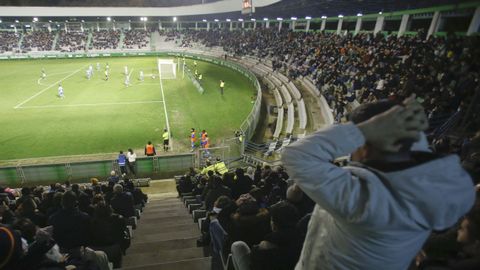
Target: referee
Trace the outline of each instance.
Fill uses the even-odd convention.
[[[164,151],[167,152],[168,150],[169,142],[169,138],[170,136],[168,131],[165,127],[164,131],[163,135],[162,133],[163,143]]]

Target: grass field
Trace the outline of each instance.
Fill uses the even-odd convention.
[[[145,143],[150,140],[157,144],[161,144],[161,134],[168,118],[172,133],[174,150],[180,151],[188,149],[189,130],[192,126],[198,130],[207,129],[212,144],[226,137],[231,137],[234,131],[239,127],[252,108],[251,99],[254,88],[248,79],[233,70],[205,62],[198,61],[198,69],[203,75],[203,85],[206,91],[200,95],[186,75],[183,80],[181,71],[177,73],[177,79],[159,79],[156,57],[136,57],[134,58],[118,58],[0,61],[0,72],[0,160],[116,152],[129,148],[142,149]],[[123,71],[126,64],[131,74],[131,87],[125,87]],[[85,72],[89,64],[93,65],[95,71],[91,80],[87,80]],[[108,81],[104,81],[104,69],[107,61],[110,67],[111,75]],[[59,82],[64,88],[65,98],[61,99],[56,96]],[[219,92],[219,79],[226,81],[225,93],[222,97]],[[47,79],[39,80],[42,67],[47,72]],[[138,80],[140,69],[146,74],[144,82]],[[96,62],[101,64],[100,72],[96,71]],[[157,73],[155,79],[149,77],[150,73]],[[187,59],[187,64],[192,67],[191,61]]]

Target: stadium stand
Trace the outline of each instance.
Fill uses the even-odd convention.
[[[31,31],[24,34],[23,41],[21,45],[21,49],[26,52],[29,51],[48,51],[52,50],[54,37],[53,33],[46,31]]]
[[[124,45],[124,49],[140,49],[147,48],[149,47],[150,39],[150,32],[145,30],[143,30],[132,29],[124,32],[125,37],[123,41]]]
[[[92,48],[96,50],[100,50],[117,49],[119,45],[120,39],[120,30],[106,30],[102,29],[102,30],[93,32]]]
[[[73,32],[59,31],[58,36],[58,38],[55,49],[64,52],[69,52],[84,51],[86,50],[86,46],[87,38],[88,34],[84,32]]]
[[[4,31],[0,31],[0,53],[11,52],[12,52],[18,49],[19,42],[20,38],[20,35],[14,32]]]

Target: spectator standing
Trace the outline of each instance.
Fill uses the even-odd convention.
[[[357,108],[350,119],[353,123],[338,125],[319,131],[310,136],[287,147],[282,157],[283,162],[288,171],[304,192],[317,203],[312,215],[302,253],[296,269],[382,269],[386,266],[390,269],[407,269],[411,261],[420,249],[432,230],[442,230],[451,226],[470,209],[474,200],[474,191],[471,179],[460,165],[458,157],[453,155],[440,157],[424,152],[410,152],[412,144],[428,126],[423,108],[411,97],[404,101],[404,106],[395,106],[390,102],[381,102],[363,105]],[[331,163],[335,158],[352,153],[353,161],[364,162],[355,166],[340,168]],[[421,151],[426,151],[428,145],[424,142],[414,146]]]
[[[137,156],[136,155],[132,149],[128,149],[127,155],[128,161],[128,167],[131,173],[136,177],[136,160]]]
[[[120,170],[123,178],[127,173],[127,170],[126,166],[127,158],[123,152],[124,151],[120,151],[117,159]]]

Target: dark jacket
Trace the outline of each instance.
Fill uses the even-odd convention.
[[[265,237],[265,240],[271,243],[273,247],[266,249],[261,249],[256,246],[252,250],[251,256],[252,260],[251,270],[287,270],[294,269],[300,255],[302,247],[302,240],[298,233],[295,229],[286,230],[277,232],[272,232]]]
[[[110,216],[105,218],[94,218],[91,223],[92,239],[92,246],[108,246],[122,243],[124,236],[124,232],[126,229],[126,223],[125,219],[121,216],[114,214]]]
[[[134,204],[133,197],[129,194],[124,192],[122,193],[114,194],[110,202],[111,207],[114,209],[115,213],[116,213],[123,216],[123,217],[127,218],[131,217],[135,215]]]
[[[210,189],[207,194],[205,198],[205,202],[206,210],[211,211],[213,208],[215,201],[221,196],[226,196],[231,197],[231,191],[229,188],[222,185],[220,185],[215,188]]]
[[[62,249],[66,249],[66,250],[85,245],[88,245],[90,241],[90,223],[91,219],[87,214],[80,211],[76,208],[71,209],[62,209],[57,212],[51,216],[49,220],[49,224],[53,226],[53,237],[54,239]]]

